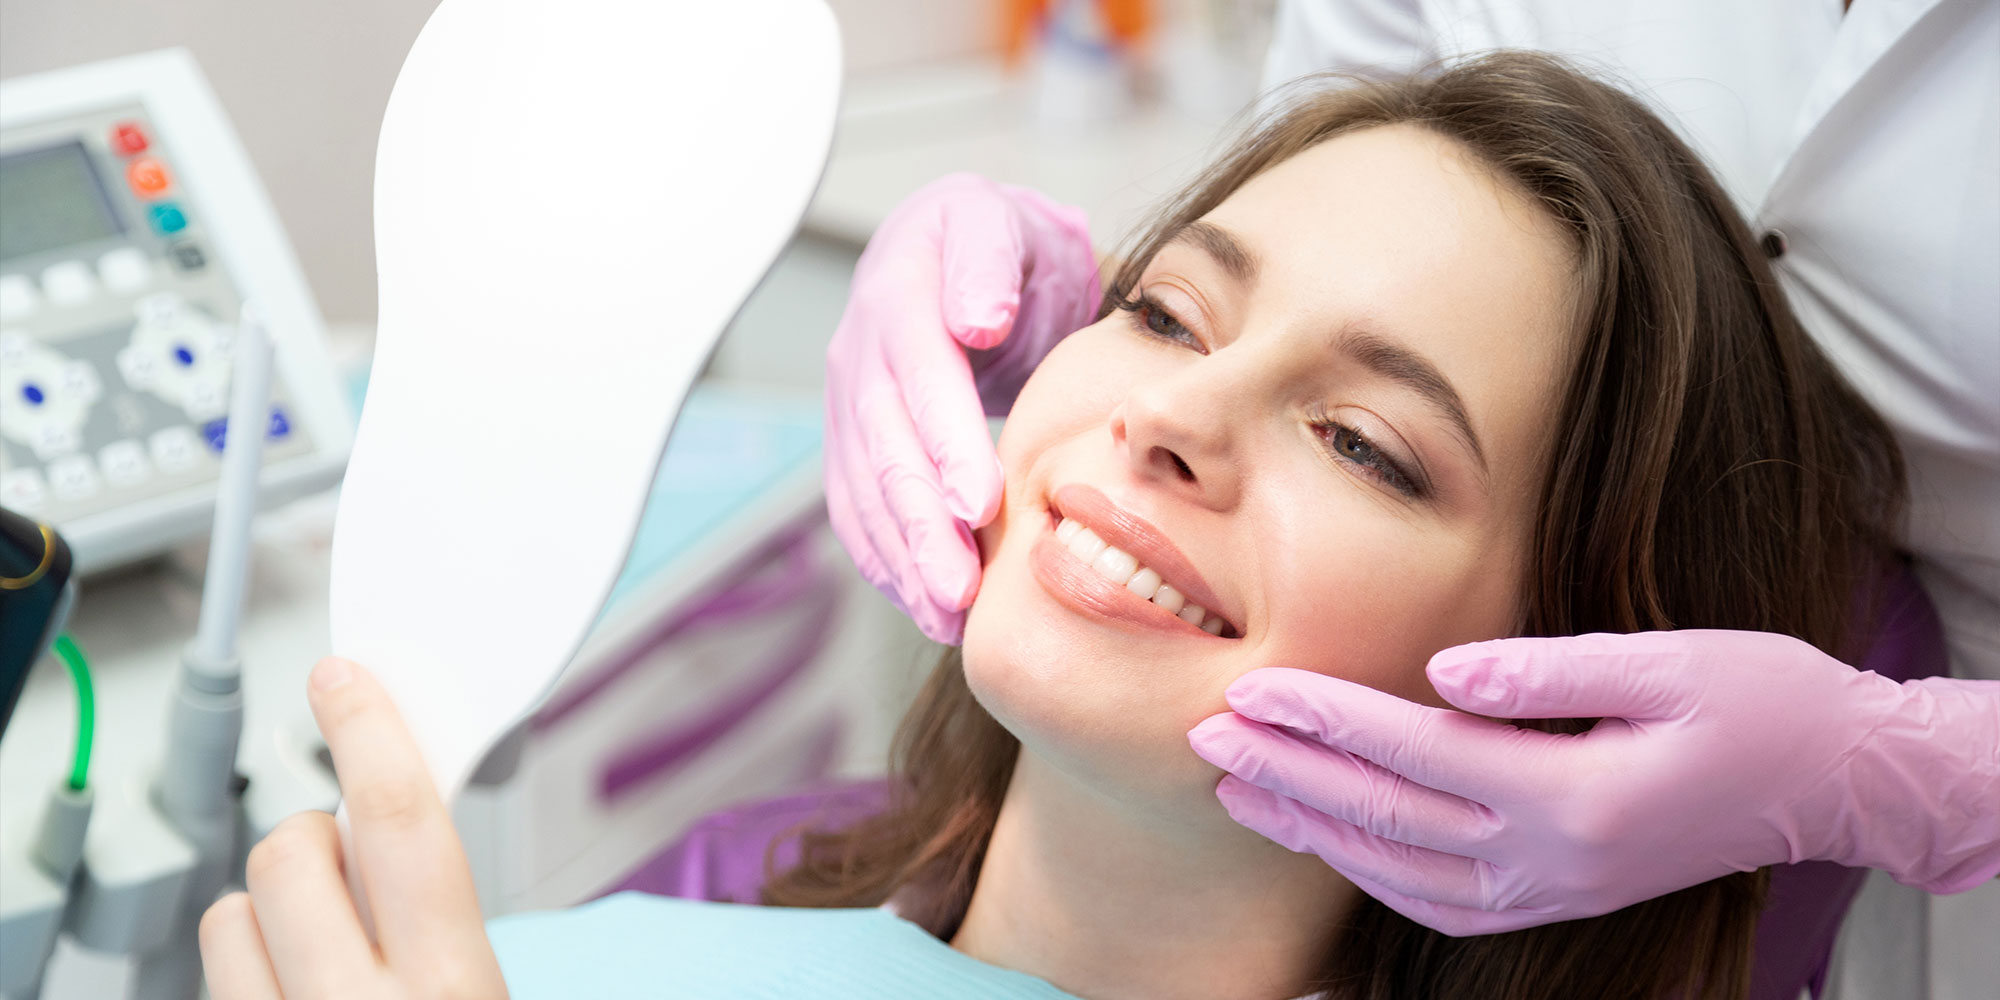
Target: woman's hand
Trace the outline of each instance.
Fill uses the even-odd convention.
[[[830,522],[862,574],[934,640],[956,644],[980,576],[979,556],[968,527],[991,521],[1001,501],[1002,478],[984,416],[1006,412],[1028,375],[1060,338],[1087,324],[1098,302],[1099,276],[1082,214],[1027,189],[1001,185],[971,174],[954,174],[929,184],[901,203],[879,227],[855,269],[850,298],[828,350],[824,473]]]
[[[1292,850],[1313,852],[1368,893],[1411,919],[1453,936],[1492,933],[1600,914],[1736,871],[1812,859],[1883,869],[1902,881],[1938,892],[1964,891],[2000,872],[2000,683],[1932,678],[1896,683],[1873,672],[1859,672],[1797,639],[1761,633],[1689,630],[1482,642],[1445,650],[1430,661],[1428,676],[1441,696],[1468,714],[1418,705],[1358,684],[1296,669],[1257,669],[1230,685],[1231,712],[1205,719],[1189,736],[1197,754],[1227,771],[1216,792],[1234,819]],[[1589,733],[1563,737],[1476,718],[1602,717]]]
[[[348,889],[341,847],[332,815],[307,811],[288,818],[250,851],[246,869],[247,892],[230,893],[210,907],[200,924],[200,945],[210,995],[216,1000],[307,1000],[359,998],[402,1000],[491,1000],[507,995],[498,962],[487,939],[467,860],[419,751],[394,705],[372,675],[349,661],[329,657],[316,665],[309,683],[312,710],[331,751],[350,816],[354,845],[379,944],[370,942]]]

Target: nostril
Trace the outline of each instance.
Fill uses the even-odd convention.
[[[1166,449],[1161,449],[1177,470],[1181,478],[1185,481],[1192,481],[1196,478],[1190,466],[1176,454]]]

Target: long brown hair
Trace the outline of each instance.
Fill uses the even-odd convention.
[[[1638,101],[1545,55],[1506,52],[1390,82],[1307,83],[1173,201],[1137,237],[1107,292],[1100,316],[1118,305],[1165,242],[1271,165],[1337,135],[1383,124],[1414,123],[1453,139],[1538,201],[1572,237],[1578,276],[1577,353],[1557,410],[1557,435],[1523,589],[1528,636],[1686,628],[1742,629],[1792,634],[1838,656],[1852,652],[1855,601],[1888,560],[1904,487],[1900,453],[1884,423],[1840,377],[1799,326],[1750,232],[1700,158]],[[1366,898],[1347,919],[1314,987],[1336,998],[1719,998],[1744,996],[1767,872],[1733,874],[1603,916],[1486,937],[1452,938],[1425,928]],[[766,901],[798,906],[875,905],[896,894],[905,916],[946,938],[963,917],[1018,751],[1018,743],[974,701],[954,652],[930,679],[898,733],[891,808],[843,832],[806,834],[803,863],[768,884]],[[1538,726],[1580,732],[1589,719]]]

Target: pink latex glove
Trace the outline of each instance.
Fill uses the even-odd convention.
[[[1243,676],[1226,693],[1233,712],[1210,717],[1189,733],[1196,753],[1227,771],[1216,792],[1234,819],[1292,850],[1316,854],[1371,895],[1413,920],[1454,936],[1493,933],[1604,913],[1736,871],[1812,859],[1885,869],[1900,881],[1936,892],[1963,891],[2000,873],[2000,683],[1931,678],[1900,683],[1844,665],[1798,639],[1763,633],[1692,630],[1473,643],[1438,653],[1427,674],[1444,699],[1467,712],[1502,718],[1605,717],[1585,735],[1552,735],[1407,701],[1355,683],[1294,669],[1262,669]]]
[[[981,563],[969,528],[986,524],[999,509],[1003,478],[984,416],[1005,413],[1029,374],[1060,338],[1088,323],[1099,301],[1099,277],[1083,213],[1027,189],[1001,185],[972,174],[953,174],[925,186],[899,205],[879,227],[856,266],[850,299],[828,349],[824,477],[831,526],[867,580],[905,611],[931,639],[956,645],[962,634],[964,613],[977,590]]]

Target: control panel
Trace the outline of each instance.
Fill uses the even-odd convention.
[[[203,215],[177,183],[171,160],[141,108],[129,106],[14,134],[0,160],[0,338],[0,505],[46,519],[70,519],[215,478],[226,431],[232,325],[242,297],[228,276],[208,261]],[[269,415],[267,454],[274,459],[311,450],[308,434],[291,426],[281,388]]]
[[[54,525],[70,540],[82,572],[155,552],[205,528],[227,434],[232,335],[243,301],[255,296],[271,318],[276,376],[265,426],[264,499],[305,492],[336,481],[351,439],[351,423],[326,356],[318,313],[262,190],[192,60],[177,50],[2,83],[0,130],[0,505]],[[40,104],[42,114],[28,115],[23,104]]]

